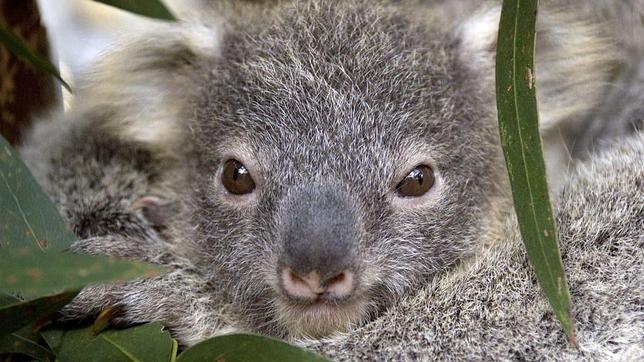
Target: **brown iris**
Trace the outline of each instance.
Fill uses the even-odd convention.
[[[399,195],[403,197],[417,197],[421,196],[430,190],[434,184],[435,180],[434,173],[431,167],[426,165],[418,165],[396,186],[396,190]]]
[[[239,161],[232,159],[225,162],[221,180],[227,191],[235,195],[241,195],[251,193],[255,188],[255,183],[247,168]]]

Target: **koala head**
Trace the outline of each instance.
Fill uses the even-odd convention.
[[[224,298],[244,316],[248,327],[275,335],[319,336],[338,331],[365,320],[471,252],[484,222],[489,198],[495,195],[500,163],[494,115],[487,104],[491,95],[482,92],[484,82],[459,56],[459,40],[415,24],[396,10],[367,2],[316,2],[282,7],[263,21],[233,23],[223,36],[219,57],[203,65],[202,93],[197,96],[195,123],[192,127],[199,163],[194,180],[197,192],[194,219],[200,267],[225,294]]]
[[[186,189],[188,218],[177,221],[178,242],[213,287],[212,291],[243,319],[241,327],[279,336],[320,336],[343,330],[372,317],[404,295],[424,285],[432,276],[473,252],[503,198],[507,198],[506,175],[498,144],[494,99],[494,56],[500,7],[487,1],[480,9],[467,2],[459,2],[457,15],[437,12],[430,6],[398,2],[357,0],[337,1],[309,0],[245,10],[212,27],[193,24],[164,25],[104,60],[85,93],[115,113],[104,127],[121,140],[143,145],[168,163],[187,164],[190,185]],[[610,79],[614,56],[609,39],[596,30],[599,22],[577,21],[575,7],[560,10],[556,2],[547,2],[538,21],[536,72],[541,125],[554,130],[569,120],[590,112],[603,92],[597,85]]]

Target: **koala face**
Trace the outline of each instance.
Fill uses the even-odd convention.
[[[194,129],[200,164],[196,177],[197,203],[195,214],[199,259],[213,283],[222,289],[228,302],[247,318],[248,327],[273,335],[320,336],[343,330],[369,318],[471,251],[486,216],[487,201],[494,193],[500,163],[493,113],[483,106],[485,95],[474,71],[458,60],[458,41],[443,34],[416,26],[394,10],[367,3],[350,5],[332,2],[322,5],[293,5],[280,9],[280,14],[262,23],[236,24],[224,38],[220,58],[208,64]]]

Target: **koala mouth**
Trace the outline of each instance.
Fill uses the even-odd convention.
[[[367,303],[363,298],[357,297],[341,301],[327,299],[329,298],[320,297],[313,300],[307,301],[297,301],[281,299],[278,303],[278,318],[286,328],[290,336],[298,338],[303,337],[318,338],[349,330],[353,326],[363,321],[366,317],[368,313]]]
[[[356,293],[357,277],[352,271],[346,270],[339,273],[332,273],[332,277],[321,275],[314,270],[307,273],[297,273],[290,268],[284,268],[280,273],[280,296],[277,301],[277,315],[282,325],[286,327],[290,336],[297,337],[310,337],[317,338],[341,331],[345,331],[352,325],[363,320],[366,313],[365,300],[360,297],[360,293]]]

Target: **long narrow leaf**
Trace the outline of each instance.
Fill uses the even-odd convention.
[[[69,230],[55,207],[8,143],[0,135],[0,292],[19,292],[24,296],[35,297],[71,289],[79,289],[88,284],[98,282],[121,281],[141,277],[156,275],[163,272],[163,268],[156,265],[134,262],[110,257],[64,253],[75,239],[74,234]],[[0,324],[5,322],[0,317]]]
[[[56,360],[61,362],[70,361],[138,361],[143,362],[170,361],[176,355],[175,342],[171,337],[169,333],[158,321],[121,330],[107,330],[95,335],[91,327],[69,330],[53,330],[43,331],[42,335],[56,355]]]
[[[160,0],[94,0],[94,1],[106,4],[123,10],[153,18],[175,21],[175,17]]]
[[[33,324],[29,325],[30,323],[35,321],[39,323],[43,321],[39,319],[46,316],[60,306],[56,303],[62,303],[61,295],[42,298],[34,301],[37,305],[31,304],[31,307],[27,309],[26,315],[21,314],[26,311],[19,305],[25,302],[13,296],[0,293],[0,320],[4,321],[0,325],[0,329],[4,330],[0,334],[0,355],[4,355],[19,354],[28,356],[38,361],[46,362],[55,360],[53,353],[48,347]],[[14,331],[16,322],[25,326]],[[54,306],[47,306],[48,303],[52,301],[52,297]],[[7,360],[13,360],[10,356]],[[9,314],[8,319],[6,314]]]
[[[4,361],[12,361],[16,360],[20,361],[27,360],[22,356],[18,356],[20,357],[13,360],[11,354],[16,354],[28,356],[32,358],[36,361],[45,362],[54,361],[55,357],[48,347],[43,345],[40,340],[40,336],[36,331],[35,333],[29,325],[21,330],[5,335],[0,336],[0,357],[9,358]]]
[[[537,0],[504,0],[499,29],[497,50],[496,81],[497,104],[501,139],[511,184],[514,203],[520,230],[533,269],[544,292],[571,343],[575,343],[574,325],[570,312],[570,297],[559,250],[552,210],[548,193],[539,129],[535,87],[534,55],[535,43],[535,27],[537,11]]]
[[[177,358],[177,362],[183,362],[206,361],[205,360],[235,362],[240,361],[292,361],[329,362],[329,360],[319,355],[300,347],[292,345],[280,340],[264,336],[249,334],[231,334],[211,338],[201,342],[181,353]]]
[[[36,297],[64,290],[72,290],[82,288],[89,284],[131,280],[136,278],[157,276],[166,270],[161,266],[106,256],[51,252],[44,252],[34,247],[0,248],[0,292],[9,293],[19,293],[29,298]],[[0,323],[4,322],[0,318]]]
[[[70,86],[64,81],[57,68],[48,61],[40,57],[36,54],[16,35],[8,29],[0,26],[0,46],[6,47],[10,52],[32,64],[33,66],[50,74],[60,81],[65,88],[71,92]]]
[[[43,250],[61,251],[69,247],[75,239],[74,235],[65,224],[57,209],[40,187],[30,172],[6,140],[0,136],[0,211],[0,248],[5,248],[21,246],[33,246]]]
[[[36,321],[41,318],[49,316],[60,309],[67,304],[77,295],[80,290],[75,290],[58,294],[45,296],[34,300],[26,301],[17,300],[12,302],[8,302],[0,307],[0,321],[3,321],[0,325],[0,335],[13,332]]]

